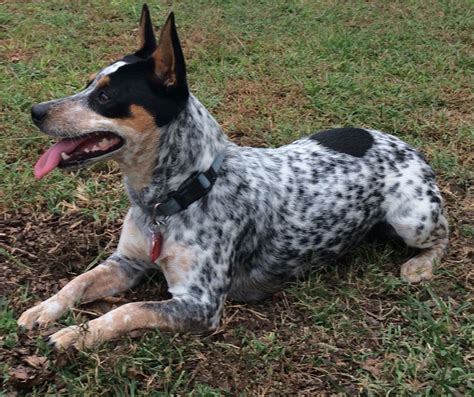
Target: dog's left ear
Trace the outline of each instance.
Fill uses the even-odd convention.
[[[146,58],[150,56],[155,51],[157,46],[152,23],[149,10],[147,4],[143,4],[140,21],[139,28],[140,45],[138,50],[135,53],[135,55],[142,58]]]
[[[186,87],[186,71],[184,57],[177,33],[174,17],[174,13],[170,13],[162,30],[158,45],[152,56],[155,66],[155,72],[166,87]]]

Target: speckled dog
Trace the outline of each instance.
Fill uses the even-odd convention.
[[[144,5],[140,23],[141,48],[92,76],[84,91],[72,96],[36,105],[32,108],[32,118],[42,131],[60,140],[39,159],[34,173],[39,179],[54,169],[83,166],[108,158],[116,159],[125,175],[125,184],[131,203],[116,252],[102,264],[73,280],[51,298],[24,312],[17,323],[25,327],[44,326],[56,320],[73,306],[116,294],[135,285],[147,270],[159,266],[165,275],[172,300],[129,303],[83,325],[66,327],[49,338],[56,347],[65,348],[72,345],[80,348],[117,337],[135,329],[154,328],[175,331],[199,331],[218,327],[225,298],[243,301],[255,301],[265,298],[308,270],[309,263],[321,263],[340,256],[356,245],[377,224],[389,225],[408,246],[421,248],[420,253],[402,266],[401,277],[413,283],[431,279],[433,262],[441,258],[448,244],[448,226],[442,210],[442,201],[431,169],[417,151],[395,137],[372,130],[349,128],[327,130],[276,149],[239,147],[228,140],[216,121],[188,90],[184,60],[172,15],[167,19],[157,45],[148,11]]]

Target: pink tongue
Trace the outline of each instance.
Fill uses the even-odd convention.
[[[68,154],[72,153],[79,145],[88,138],[65,138],[55,144],[50,148],[41,156],[37,162],[34,167],[34,174],[36,179],[41,179],[55,168],[57,167],[61,160],[61,153],[64,152]]]

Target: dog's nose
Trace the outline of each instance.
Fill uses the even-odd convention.
[[[48,106],[43,104],[37,104],[31,107],[31,114],[33,121],[37,124],[44,120],[48,112]]]

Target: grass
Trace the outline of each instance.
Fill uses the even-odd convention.
[[[473,393],[472,242],[472,167],[473,137],[472,50],[473,8],[469,1],[348,2],[323,0],[286,2],[279,1],[203,1],[183,2],[173,5],[188,62],[188,74],[193,93],[211,110],[233,140],[244,145],[278,146],[318,129],[347,125],[367,126],[391,132],[415,145],[426,155],[437,172],[450,217],[452,241],[449,256],[438,265],[434,282],[420,286],[408,286],[398,279],[398,268],[409,255],[389,246],[363,246],[335,268],[312,273],[308,278],[260,305],[227,304],[221,328],[211,336],[175,335],[152,332],[100,346],[88,352],[57,354],[44,345],[41,332],[21,333],[16,328],[15,317],[37,300],[46,298],[72,277],[99,262],[113,250],[127,205],[117,167],[111,163],[68,174],[54,173],[43,181],[33,181],[32,165],[49,140],[38,133],[29,120],[29,107],[34,103],[72,93],[83,86],[89,74],[136,47],[140,3],[128,1],[6,3],[0,11],[1,63],[0,165],[2,197],[0,243],[0,284],[6,288],[0,303],[0,368],[5,390],[32,395],[58,394],[83,395],[153,395],[186,394],[199,396],[263,394],[466,395]],[[156,276],[124,297],[130,299],[165,295],[162,277]],[[79,321],[98,308],[74,311],[52,329]],[[165,4],[150,4],[155,22],[160,27],[169,9]]]

